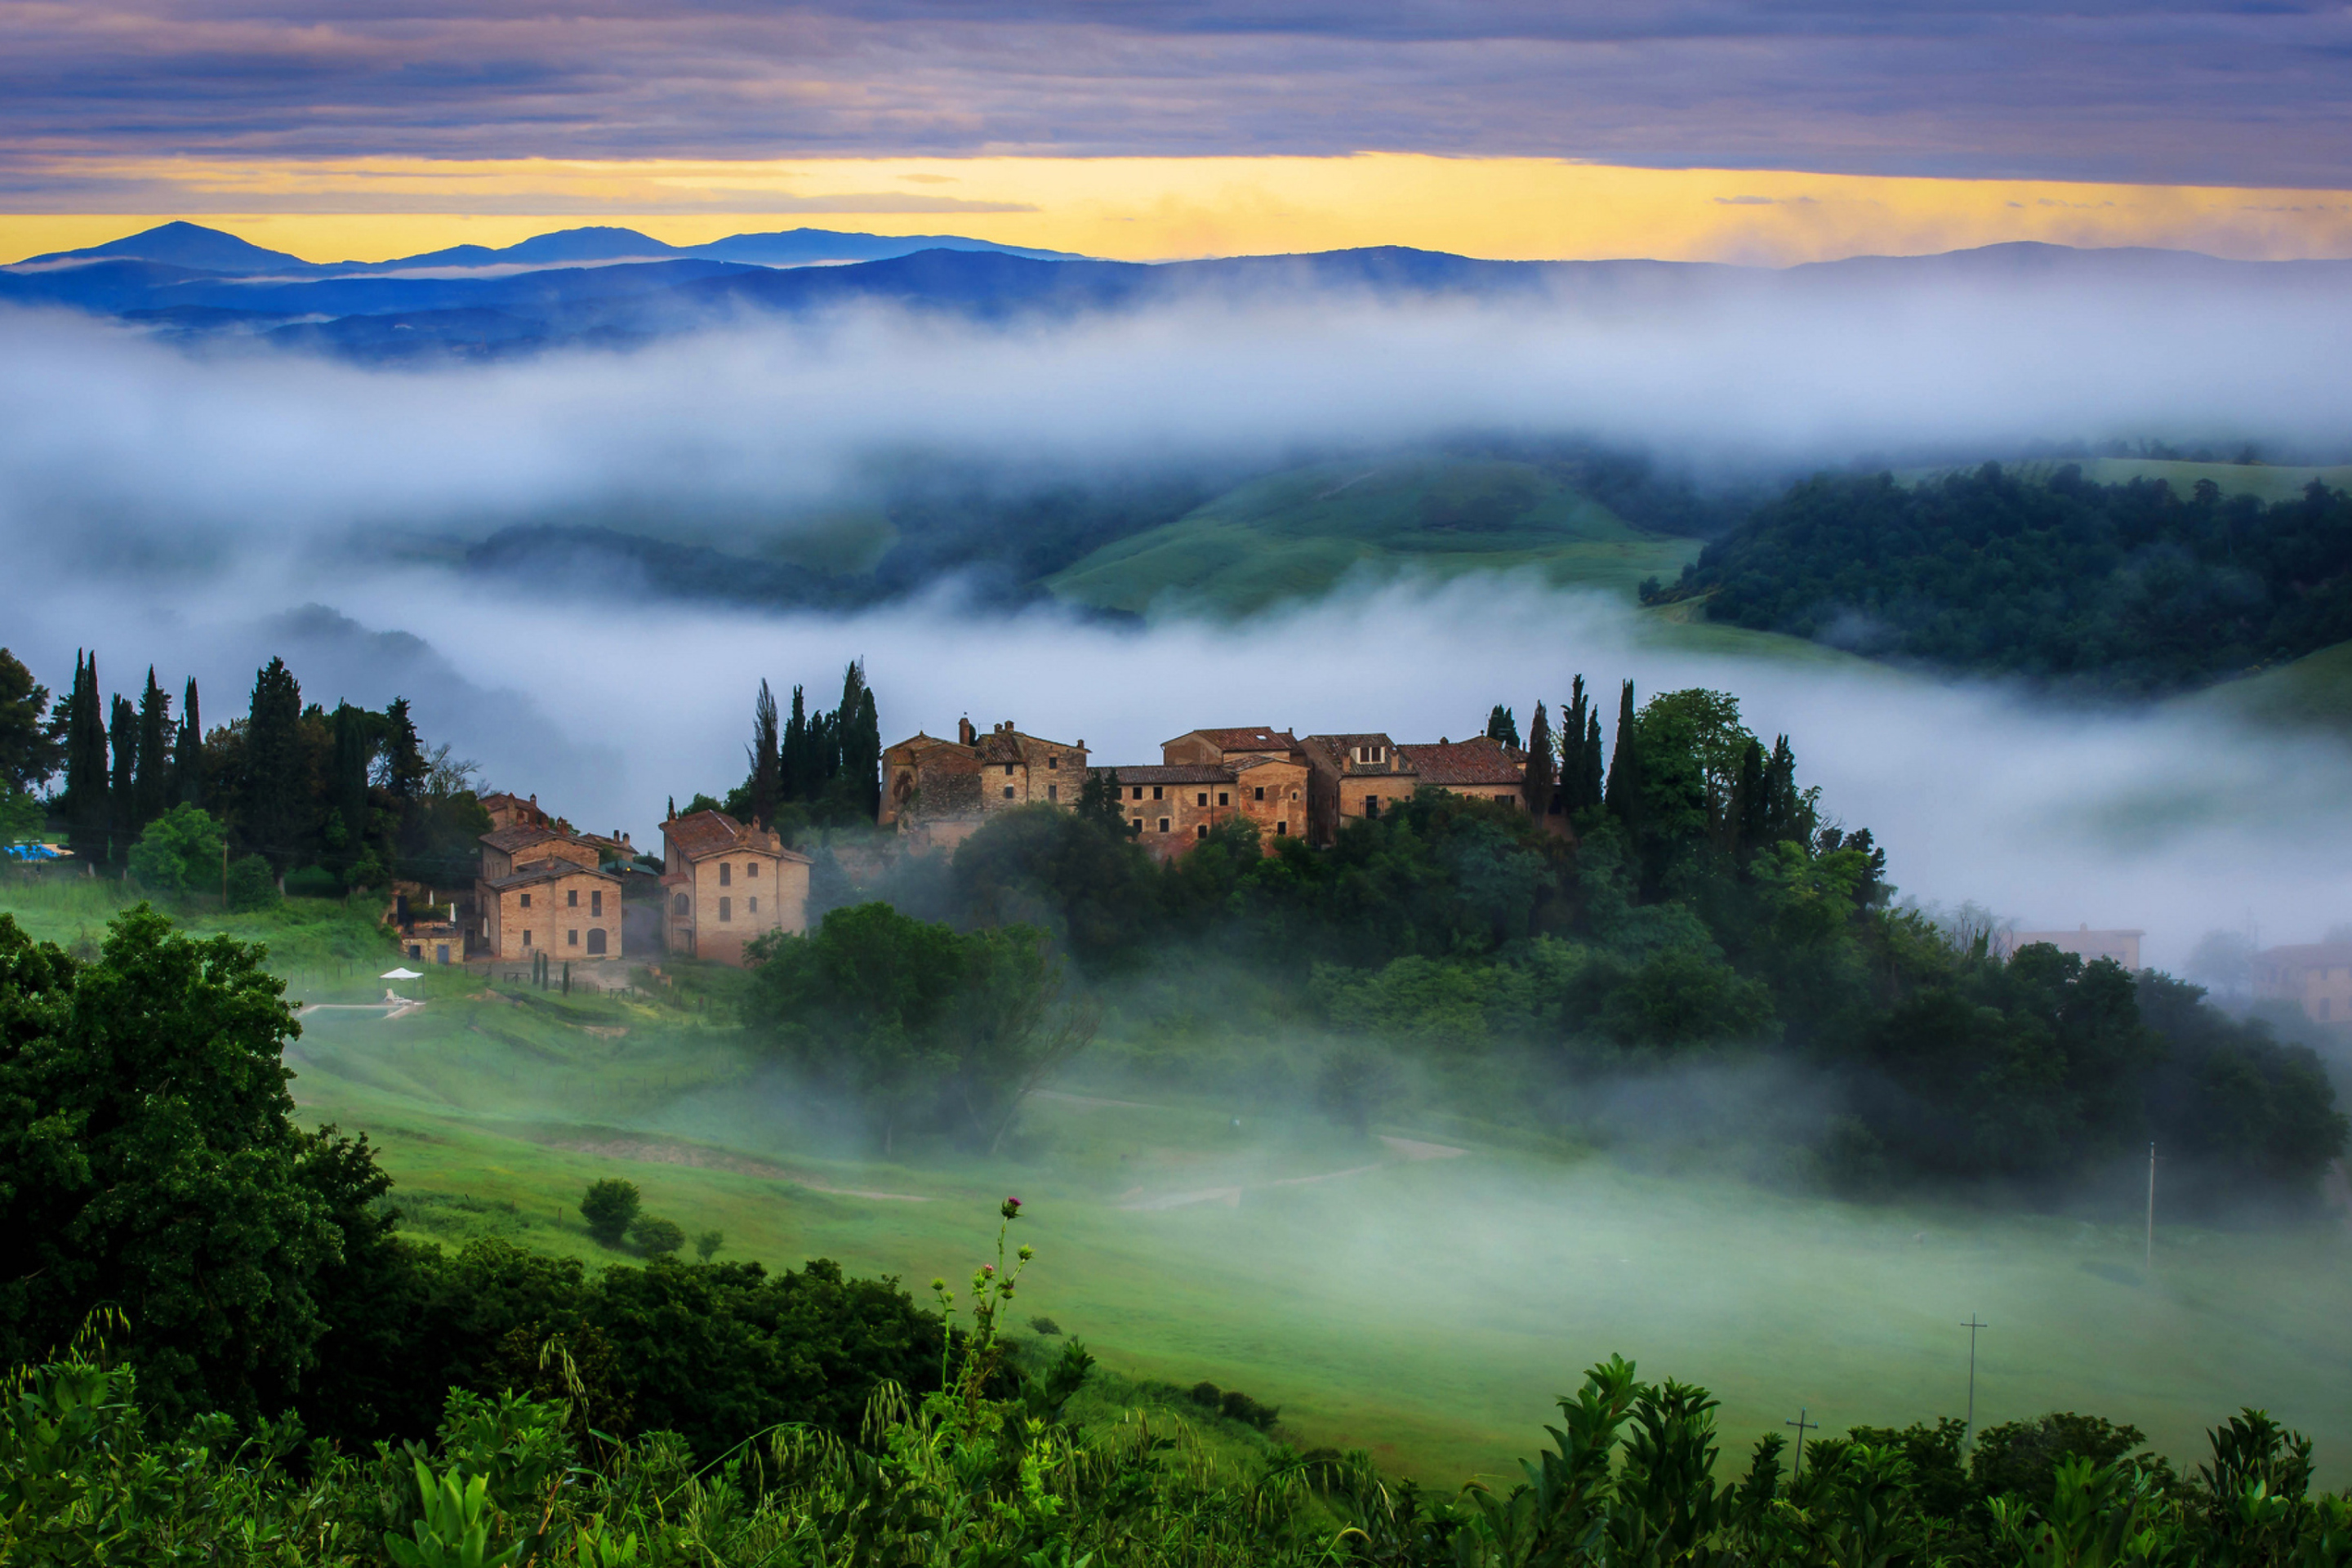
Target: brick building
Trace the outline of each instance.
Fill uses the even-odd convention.
[[[2352,942],[2326,942],[2277,946],[2256,953],[2252,964],[2252,991],[2258,998],[2294,1002],[2313,1022],[2341,1026],[2352,1024]]]
[[[797,935],[806,931],[811,858],[783,847],[774,831],[741,824],[722,812],[705,810],[663,823],[665,870],[661,881],[665,892],[664,944],[668,952],[742,967],[746,943],[773,931]]]
[[[554,824],[549,814],[538,807],[535,794],[526,799],[506,792],[496,792],[479,798],[478,803],[488,816],[494,831],[519,826],[551,827]]]
[[[1310,735],[1300,743],[1309,766],[1308,795],[1309,841],[1320,847],[1334,843],[1340,826],[1349,820],[1378,818],[1382,809],[1411,796],[1420,779],[1386,733]]]
[[[622,884],[618,876],[565,858],[542,858],[496,878],[486,877],[478,888],[477,904],[488,956],[500,961],[517,961],[540,953],[555,963],[620,958],[623,948]]]
[[[1421,786],[1432,786],[1473,798],[1485,799],[1516,809],[1526,809],[1525,755],[1487,736],[1460,742],[1407,743],[1396,748]]]
[[[982,735],[968,719],[960,721],[957,739],[950,741],[920,733],[884,750],[884,787],[878,824],[896,826],[925,846],[950,847],[961,842],[997,812],[1041,803],[1070,810],[1077,805],[1087,773],[1087,749],[1083,740],[1064,743],[1020,732],[1009,720]]]

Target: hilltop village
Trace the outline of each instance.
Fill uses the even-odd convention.
[[[1049,741],[1002,721],[982,733],[966,718],[951,740],[921,732],[881,750],[882,791],[877,822],[906,854],[950,853],[997,814],[1029,806],[1076,810],[1089,784],[1117,804],[1134,841],[1159,860],[1177,858],[1235,818],[1254,823],[1269,855],[1285,837],[1328,847],[1349,819],[1370,819],[1424,787],[1538,811],[1562,834],[1568,819],[1542,766],[1530,783],[1527,751],[1494,737],[1399,743],[1384,733],[1310,734],[1255,726],[1192,730],[1163,743],[1160,762],[1095,767],[1084,740]],[[404,901],[398,914],[404,952],[415,962],[577,964],[677,955],[742,966],[749,944],[764,934],[806,931],[813,862],[772,829],[709,807],[666,819],[656,873],[625,836],[582,833],[528,797],[498,792],[480,800],[490,820],[470,895]]]

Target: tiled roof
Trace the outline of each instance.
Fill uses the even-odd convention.
[[[1521,784],[1524,777],[1504,747],[1495,740],[1483,737],[1460,742],[1412,743],[1396,749],[1424,784],[1444,786]]]
[[[942,748],[969,754],[971,749],[954,740],[931,736],[919,732],[886,749],[888,753],[909,754],[920,754]]]
[[[486,809],[493,809],[502,804],[521,807],[530,808],[530,803],[508,792],[500,791],[478,797],[478,803]]]
[[[782,847],[772,835],[741,824],[721,811],[705,810],[677,818],[662,825],[666,835],[688,858],[696,860],[723,853],[753,853],[804,861],[809,858]]]
[[[1236,774],[1260,768],[1277,766],[1297,767],[1303,765],[1291,757],[1274,757],[1262,755],[1244,754],[1234,757],[1224,764]]]
[[[1339,772],[1370,776],[1411,775],[1411,760],[1403,757],[1386,734],[1378,732],[1306,736],[1302,745],[1310,756],[1319,755],[1328,766]],[[1382,747],[1398,766],[1388,763],[1362,764],[1354,762],[1353,752],[1360,747]]]
[[[480,841],[493,848],[509,855],[534,845],[568,837],[546,826],[518,824],[480,836]]]
[[[1186,764],[1170,765],[1148,764],[1114,767],[1094,770],[1111,773],[1119,784],[1130,785],[1213,784],[1235,782],[1232,768],[1216,764]]]
[[[1291,732],[1261,726],[1246,726],[1232,728],[1198,730],[1175,739],[1181,740],[1196,736],[1223,751],[1295,749],[1298,743]],[[1174,740],[1162,744],[1174,744]]]
[[[533,863],[505,878],[489,880],[484,885],[492,889],[502,891],[569,877],[589,877],[617,884],[621,879],[611,873],[581,866],[572,862],[559,860],[547,860]]]

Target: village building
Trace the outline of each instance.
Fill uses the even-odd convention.
[[[406,922],[400,928],[399,940],[405,956],[411,961],[448,964],[465,959],[467,947],[464,929],[457,921],[417,919]]]
[[[1196,802],[1193,809],[1237,815],[1256,824],[1264,853],[1274,854],[1277,839],[1296,837],[1304,839],[1307,833],[1308,766],[1306,752],[1293,733],[1264,725],[1193,731],[1163,742],[1163,763],[1170,767],[1211,767],[1222,769],[1231,784],[1209,784],[1213,805]],[[1122,783],[1123,805],[1133,814],[1135,783]],[[1195,822],[1192,841],[1198,842],[1213,821]],[[1156,816],[1147,821],[1156,827]]]
[[[953,742],[920,733],[884,750],[884,789],[877,824],[899,828],[919,847],[953,847],[998,812],[1040,804],[1073,810],[1078,803],[1087,773],[1087,749],[1083,740],[1064,743],[1021,732],[1008,720],[982,735],[968,719],[961,721]]]
[[[1310,769],[1308,793],[1310,842],[1321,847],[1335,843],[1340,826],[1349,821],[1377,819],[1384,810],[1411,796],[1419,783],[1418,775],[1385,733],[1309,735],[1301,743]]]
[[[742,967],[747,943],[772,932],[801,934],[806,931],[811,865],[809,857],[785,847],[774,830],[740,823],[723,812],[706,809],[664,823],[664,946],[668,952]]]
[[[1214,826],[1235,816],[1235,774],[1222,765],[1190,763],[1174,765],[1141,764],[1095,770],[1117,791],[1130,837],[1158,859],[1171,859],[1186,852],[1206,838]]]
[[[489,817],[493,831],[517,826],[553,827],[553,819],[537,805],[535,794],[526,799],[506,792],[495,792],[478,798],[478,803]]]
[[[485,882],[508,877],[529,866],[543,860],[562,860],[593,871],[607,858],[597,845],[576,835],[562,832],[549,826],[518,824],[479,837],[482,847],[480,878]]]
[[[1488,736],[1460,742],[1407,743],[1396,748],[1422,786],[1432,786],[1468,797],[1486,800],[1515,809],[1526,809],[1525,754]]]
[[[2310,1021],[2342,1027],[2352,1025],[2352,942],[2325,942],[2273,947],[2256,954],[2252,963],[2252,990],[2257,998],[2294,1003]]]
[[[476,897],[488,957],[499,961],[518,961],[542,954],[551,963],[616,959],[622,955],[623,904],[619,877],[566,858],[541,858],[499,878],[484,878]]]
[[[2141,968],[2140,942],[2146,931],[2136,929],[2095,930],[2083,925],[2072,931],[2014,931],[1998,944],[2005,956],[2029,945],[2048,944],[2081,958],[2086,963],[2111,958],[2127,971],[2136,973]]]

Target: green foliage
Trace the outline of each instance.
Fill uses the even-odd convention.
[[[686,1245],[687,1237],[684,1229],[673,1221],[653,1216],[642,1216],[633,1221],[629,1228],[629,1237],[643,1254],[650,1258],[673,1256]]]
[[[592,1237],[606,1247],[617,1247],[636,1219],[642,1197],[635,1184],[617,1179],[602,1179],[589,1185],[579,1207]]]
[[[268,859],[257,854],[244,857],[232,862],[228,868],[226,881],[226,906],[232,912],[253,912],[275,908],[282,902],[283,896]]]
[[[30,795],[52,775],[65,757],[62,740],[46,722],[50,691],[37,682],[29,669],[8,650],[0,647],[0,795]]]
[[[37,840],[46,827],[47,812],[38,798],[25,790],[0,787],[0,845],[11,845]]]
[[[225,841],[218,823],[201,808],[184,803],[173,807],[148,825],[129,855],[129,869],[142,887],[162,894],[184,897],[219,886]]]
[[[698,1258],[707,1264],[725,1244],[724,1235],[719,1229],[712,1228],[697,1233],[692,1239]]]
[[[1709,617],[1749,627],[1788,632],[1883,656],[2103,689],[2151,692],[2202,683],[2352,639],[2352,498],[2313,482],[2301,499],[2267,503],[2200,480],[2185,498],[2158,479],[2101,487],[2070,465],[2041,483],[1993,465],[1906,488],[1889,476],[1819,476],[1800,484],[1703,552],[1671,596],[1706,594]]]

